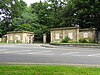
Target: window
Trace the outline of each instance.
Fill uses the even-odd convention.
[[[56,33],[56,37],[55,35],[56,39],[60,39],[59,35],[60,37],[59,33]]]
[[[18,36],[18,40],[20,40],[20,36]]]
[[[68,37],[71,39],[73,39],[73,33],[68,33]]]
[[[84,33],[83,34],[83,38],[88,38],[88,33],[86,32]]]
[[[17,40],[20,40],[20,36],[18,35],[16,35]]]
[[[23,41],[25,42],[25,37],[23,37]]]
[[[10,36],[10,40],[13,40],[13,36]]]

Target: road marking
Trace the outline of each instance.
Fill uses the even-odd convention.
[[[8,50],[6,49],[0,49],[1,50]]]
[[[53,51],[36,51],[38,52],[34,52],[24,53],[16,53],[19,54],[26,54],[33,55],[31,54],[43,55],[53,55],[53,53],[50,53]]]
[[[51,51],[41,51],[44,52],[53,52]]]
[[[75,54],[80,52],[71,52],[69,53],[64,53],[60,55],[64,55]]]
[[[0,49],[0,52],[7,51],[7,49]]]
[[[0,54],[1,54],[6,51],[8,50],[6,49],[0,49]]]
[[[78,54],[76,55],[71,55],[74,56],[87,56],[89,55]]]
[[[31,52],[26,54],[41,54],[51,52],[53,51],[39,51],[37,52]]]
[[[29,53],[25,53],[28,54],[38,54],[40,52],[31,52]]]
[[[5,53],[14,53],[19,52],[23,52],[32,51],[30,50],[22,50],[20,51],[14,51],[2,52]]]
[[[98,54],[93,54],[87,56],[96,56],[100,55],[100,53],[96,53]]]

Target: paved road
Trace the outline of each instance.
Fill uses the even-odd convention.
[[[53,46],[53,47],[48,45],[48,47],[44,47],[40,44],[33,44],[35,45],[31,44],[8,44],[10,45],[4,44],[6,45],[0,45],[0,63],[4,63],[15,64],[17,63],[18,64],[22,63],[27,64],[63,64],[61,65],[65,64],[63,65],[68,64],[84,64],[88,65],[86,64],[93,65],[100,65],[100,49],[92,48],[86,48],[70,47],[63,47],[55,46],[57,47]]]

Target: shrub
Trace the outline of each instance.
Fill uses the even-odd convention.
[[[85,39],[80,39],[79,42],[82,43],[89,43],[89,41]]]
[[[96,43],[95,40],[93,40],[89,39],[89,42],[92,43]]]
[[[60,42],[64,43],[68,43],[70,39],[68,36],[66,37]]]

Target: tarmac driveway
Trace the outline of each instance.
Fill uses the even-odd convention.
[[[53,46],[49,45],[43,46],[43,44],[4,44],[0,45],[0,63],[3,64],[5,63],[8,64],[6,63],[11,64],[53,64],[66,65],[70,64],[79,65],[100,65],[100,49],[94,48],[83,48],[73,47],[69,47]]]

